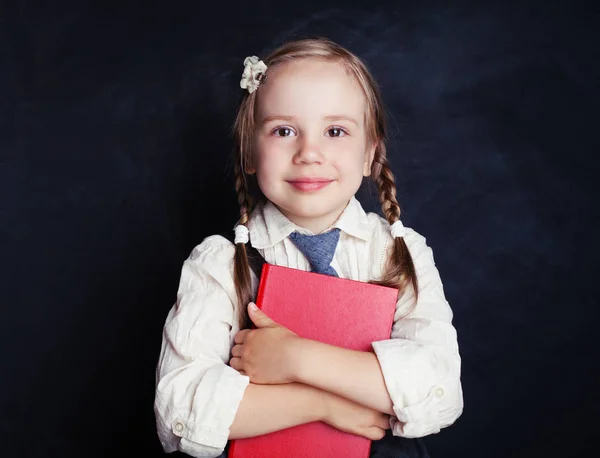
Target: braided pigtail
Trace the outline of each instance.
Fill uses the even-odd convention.
[[[252,324],[248,315],[247,308],[248,303],[252,300],[253,296],[250,270],[246,248],[246,244],[249,240],[247,227],[253,207],[253,201],[248,188],[246,177],[240,165],[240,161],[236,161],[235,172],[235,183],[238,200],[240,207],[240,218],[236,227],[235,249],[234,262],[234,281],[239,307],[239,322],[240,330],[250,328]]]
[[[386,269],[381,280],[376,283],[386,286],[398,288],[400,296],[410,284],[415,292],[415,304],[418,297],[418,282],[413,261],[403,237],[403,232],[397,230],[401,225],[399,220],[401,211],[396,198],[396,191],[395,178],[386,157],[384,143],[380,142],[375,153],[372,176],[377,186],[383,213],[386,219],[392,227],[393,243],[393,249]]]

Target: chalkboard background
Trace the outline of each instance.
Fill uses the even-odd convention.
[[[120,454],[146,458],[163,456],[154,428],[153,403],[154,377],[164,319],[173,302],[183,260],[205,236],[231,228],[237,214],[229,156],[234,110],[241,94],[239,84],[244,57],[263,54],[286,39],[326,35],[364,57],[380,83],[393,127],[390,153],[405,224],[424,234],[432,247],[454,312],[463,362],[464,414],[453,426],[425,439],[433,458],[474,457],[588,456],[599,418],[597,253],[600,227],[597,201],[599,76],[597,44],[598,12],[593,2],[326,2],[309,0],[295,4],[280,2],[39,2],[7,0],[0,4],[0,181],[1,299],[0,457],[105,457]],[[367,209],[378,211],[374,192],[366,190],[359,196]]]

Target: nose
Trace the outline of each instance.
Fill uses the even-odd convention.
[[[306,164],[323,163],[324,159],[324,156],[319,145],[317,141],[312,141],[305,137],[300,143],[297,150],[293,160],[295,164]]]

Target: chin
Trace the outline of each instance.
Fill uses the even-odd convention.
[[[347,192],[342,192],[338,189],[327,192],[320,192],[312,194],[305,194],[282,192],[284,193],[265,193],[265,196],[283,212],[288,218],[293,220],[296,217],[301,219],[320,218],[336,213],[336,217],[342,212],[351,197],[341,198],[342,194],[347,194]]]
[[[279,206],[290,219],[293,219],[294,217],[302,219],[321,218],[331,215],[335,213],[335,217],[340,216],[336,213],[340,213],[343,211],[344,203],[324,205],[323,199],[307,200],[300,202],[304,199],[298,199],[295,201]]]

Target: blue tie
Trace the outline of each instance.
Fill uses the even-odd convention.
[[[334,268],[330,266],[332,260],[339,240],[340,232],[340,228],[336,228],[328,232],[316,235],[304,235],[297,232],[290,234],[290,238],[295,245],[305,256],[308,260],[311,266],[313,272],[338,277],[338,275]]]

